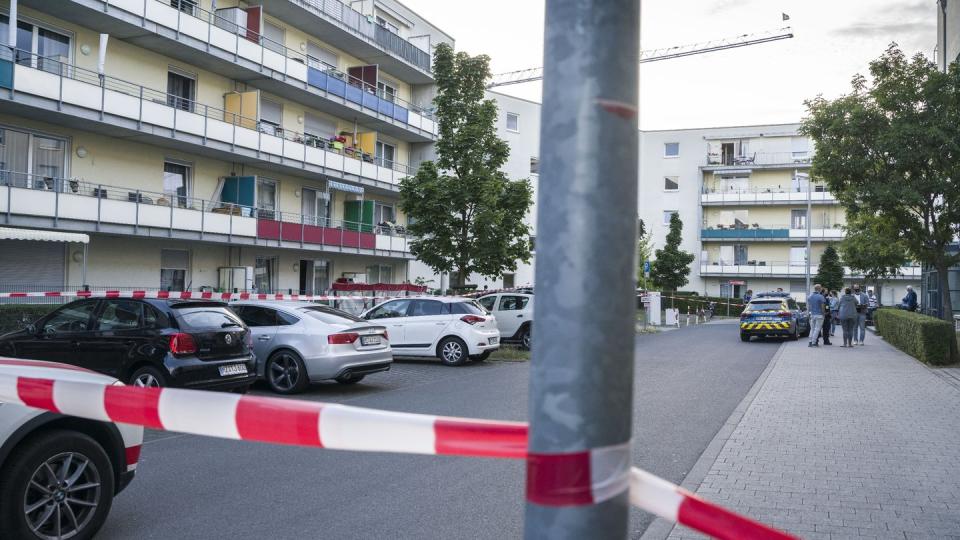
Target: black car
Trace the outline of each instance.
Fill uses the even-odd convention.
[[[244,391],[256,380],[256,372],[250,330],[224,303],[212,301],[107,298],[78,300],[62,306],[23,330],[0,336],[0,356],[53,361],[76,365],[109,375],[136,386],[220,389]]]

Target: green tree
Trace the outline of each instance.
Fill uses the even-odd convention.
[[[818,270],[813,283],[817,283],[831,290],[839,290],[843,287],[844,273],[844,268],[840,260],[839,254],[832,244],[827,246],[820,258]]]
[[[673,213],[670,220],[669,230],[664,247],[655,251],[655,260],[652,264],[651,277],[654,283],[665,291],[675,291],[688,283],[687,277],[690,271],[690,265],[694,259],[694,255],[680,249],[682,238],[682,222],[678,214]]]
[[[637,262],[637,283],[639,288],[648,289],[652,283],[651,279],[645,277],[643,265],[645,261],[651,261],[653,253],[653,247],[652,236],[650,232],[646,230],[643,220],[641,218],[638,222]]]
[[[871,82],[861,75],[853,77],[852,92],[833,100],[818,97],[806,102],[809,115],[804,121],[803,131],[815,140],[817,149],[811,173],[823,179],[848,212],[856,216],[874,216],[884,221],[884,226],[877,230],[884,242],[901,243],[906,247],[906,255],[913,260],[929,264],[938,271],[944,318],[952,318],[952,305],[947,284],[947,268],[960,261],[960,255],[946,250],[960,230],[960,190],[955,183],[960,177],[960,72],[954,63],[945,74],[920,53],[909,60],[894,44],[879,58],[870,63]]]
[[[529,262],[531,252],[529,229],[524,220],[532,201],[532,190],[529,180],[510,181],[500,169],[509,156],[509,146],[497,136],[495,127],[498,111],[494,100],[484,99],[485,83],[490,76],[489,57],[482,55],[472,57],[463,52],[455,53],[450,45],[442,44],[435,49],[433,73],[437,83],[438,93],[434,101],[439,132],[436,148],[437,160],[422,162],[415,176],[403,179],[400,188],[400,207],[414,220],[407,230],[419,238],[410,243],[411,252],[436,272],[456,271],[457,281],[451,286],[463,286],[471,272],[494,278],[516,269],[517,261]]]
[[[873,282],[879,295],[885,279],[899,275],[901,267],[905,266],[908,262],[906,254],[909,248],[899,238],[892,242],[890,238],[897,238],[895,225],[884,219],[873,215],[859,214],[848,214],[845,228],[846,236],[840,245],[840,251],[844,261],[853,271],[863,274],[865,279]]]

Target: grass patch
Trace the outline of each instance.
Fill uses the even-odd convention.
[[[505,344],[491,354],[486,361],[501,362],[522,362],[530,360],[530,351],[521,348],[517,346]]]

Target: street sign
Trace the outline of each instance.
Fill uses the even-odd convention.
[[[644,267],[643,265],[644,273],[647,274],[651,271],[651,265],[650,261],[644,261]]]

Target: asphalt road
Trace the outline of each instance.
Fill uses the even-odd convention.
[[[362,453],[274,446],[160,432],[149,432],[135,481],[117,500],[99,539],[220,538],[440,538],[499,539],[522,536],[524,470],[521,461]],[[779,341],[741,343],[733,326],[713,324],[638,337],[634,414],[634,463],[674,482],[680,482],[776,352]],[[389,372],[372,376],[357,386],[321,385],[298,397],[392,410],[506,420],[526,420],[528,369],[527,363],[484,363],[449,369],[435,362],[401,361]],[[631,537],[640,536],[653,517],[635,510],[631,525]]]

